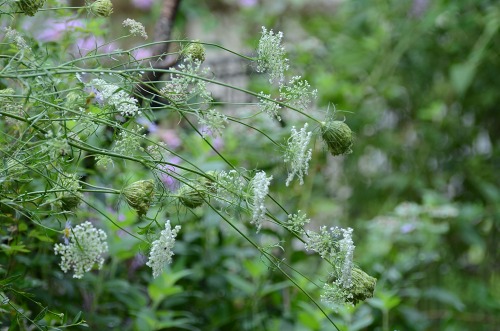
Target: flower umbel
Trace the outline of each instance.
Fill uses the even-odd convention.
[[[125,188],[124,188],[122,192],[126,200],[130,207],[137,211],[140,216],[146,214],[154,198],[155,190],[154,180],[141,180],[131,184]]]
[[[46,0],[19,0],[17,3],[19,10],[29,16],[34,16],[37,11],[43,6]]]
[[[129,18],[128,18],[123,21],[122,25],[129,28],[129,32],[133,35],[138,36],[140,36],[147,40],[148,36],[142,23],[141,23]]]
[[[137,105],[138,101],[134,98],[129,96],[126,92],[122,90],[117,86],[107,82],[101,79],[94,79],[88,84],[97,90],[96,97],[97,100],[114,107],[122,116],[133,116],[141,113]]]
[[[95,2],[90,5],[90,11],[97,16],[108,17],[113,13],[113,6],[111,1],[109,0],[96,0]]]
[[[292,132],[287,144],[284,157],[284,162],[287,163],[289,168],[286,183],[287,187],[296,175],[298,178],[301,186],[303,183],[303,176],[308,174],[309,161],[312,156],[312,149],[307,149],[311,138],[311,132],[307,132],[307,122],[301,130],[297,132],[294,126],[292,128]]]
[[[261,171],[256,173],[254,177],[251,181],[250,186],[252,190],[252,194],[250,204],[253,213],[251,223],[257,227],[257,232],[259,232],[266,215],[265,199],[269,191],[269,186],[273,176],[267,177],[265,171]]]
[[[146,265],[152,268],[153,274],[153,278],[158,277],[162,272],[166,264],[170,264],[172,261],[172,257],[174,254],[172,250],[174,246],[176,237],[181,228],[181,225],[176,225],[174,229],[171,228],[170,220],[167,220],[165,224],[165,229],[161,231],[159,239],[155,240],[152,244],[149,259]]]
[[[67,244],[55,244],[54,251],[56,255],[61,255],[60,267],[65,273],[72,268],[74,272],[73,278],[82,278],[85,272],[89,272],[96,263],[100,270],[104,262],[103,256],[108,250],[108,246],[106,242],[107,236],[103,230],[94,228],[92,224],[88,221],[76,226],[72,229],[65,230],[65,237],[70,240]]]
[[[345,154],[348,154],[352,152],[351,148],[353,143],[353,139],[352,132],[348,125],[341,121],[330,121],[326,122],[321,122],[321,133],[322,137],[326,144],[330,152],[333,156]]]
[[[284,80],[284,73],[289,67],[284,48],[281,43],[283,37],[283,33],[279,32],[275,34],[272,30],[268,31],[265,27],[262,27],[262,35],[259,42],[258,50],[257,69],[256,67],[257,72],[269,72],[269,82],[272,83],[276,81],[281,85]]]

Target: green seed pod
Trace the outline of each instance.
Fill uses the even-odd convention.
[[[205,58],[205,49],[203,45],[196,42],[193,42],[188,45],[182,52],[185,57],[190,58],[194,61],[197,61],[204,62]]]
[[[353,137],[352,132],[348,125],[341,121],[331,121],[327,122],[321,122],[321,135],[327,146],[329,151],[333,156],[345,154],[348,154],[352,152],[351,148],[353,143]]]
[[[34,16],[37,11],[44,5],[45,1],[46,0],[20,0],[16,3],[20,11],[29,16]]]
[[[83,196],[82,194],[78,192],[79,193],[64,192],[64,193],[61,198],[61,202],[62,208],[63,210],[70,211],[76,209],[80,203]]]
[[[90,5],[90,11],[97,16],[108,17],[113,13],[113,6],[111,1],[109,0],[96,0],[95,2]]]
[[[124,195],[126,200],[130,207],[137,211],[140,216],[145,215],[149,209],[154,197],[155,193],[155,186],[153,180],[141,180],[131,184],[122,190],[122,194]]]
[[[352,286],[350,290],[352,294],[352,303],[356,304],[361,301],[365,301],[367,299],[372,298],[375,288],[376,282],[376,278],[370,276],[362,270],[356,267],[353,267],[352,272]]]
[[[204,198],[206,195],[206,187],[201,184],[195,184],[191,186],[184,185],[179,189],[178,193],[179,201],[185,206],[189,208],[195,208],[201,206],[204,202]]]

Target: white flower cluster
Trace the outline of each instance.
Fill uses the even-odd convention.
[[[276,35],[272,30],[267,31],[265,27],[262,27],[262,35],[258,47],[257,72],[269,72],[269,80],[272,84],[275,80],[281,85],[284,80],[284,73],[289,67],[284,48],[281,44],[283,33],[279,31]]]
[[[167,220],[165,224],[165,229],[161,231],[159,239],[155,240],[152,244],[149,259],[146,265],[152,268],[153,274],[153,278],[157,277],[162,273],[164,268],[166,264],[170,264],[172,261],[172,257],[174,254],[172,250],[174,246],[176,237],[182,226],[176,225],[173,230],[171,227],[170,220]]]
[[[107,82],[101,79],[92,79],[89,84],[96,90],[96,99],[101,102],[108,105],[112,106],[123,116],[134,116],[141,113],[137,105],[138,101],[134,98],[129,96],[126,92],[122,90],[117,86]]]
[[[293,125],[290,138],[288,140],[283,161],[289,165],[288,176],[286,182],[287,187],[296,175],[297,176],[301,186],[303,183],[303,176],[308,174],[309,162],[312,156],[312,149],[307,149],[311,138],[311,132],[307,132],[307,122],[300,131],[296,131]]]
[[[94,228],[92,224],[88,221],[76,226],[72,229],[68,229],[64,232],[66,233],[67,244],[55,244],[54,251],[56,255],[61,255],[60,267],[65,273],[71,269],[74,271],[73,278],[82,278],[85,272],[89,272],[96,263],[100,270],[104,262],[103,256],[108,250],[108,246],[106,241],[107,235],[103,230]]]
[[[219,112],[214,109],[210,109],[198,117],[200,125],[203,126],[202,133],[204,137],[207,135],[212,135],[213,137],[222,136],[222,132],[228,122],[227,117],[223,114]]]
[[[266,215],[265,199],[269,191],[269,186],[273,176],[267,177],[265,171],[261,171],[256,173],[250,183],[250,186],[252,189],[251,203],[250,203],[253,214],[251,224],[254,224],[257,228],[257,232],[259,232]]]
[[[292,214],[288,215],[288,219],[285,226],[291,231],[298,233],[303,233],[304,231],[304,226],[310,222],[310,219],[307,218],[305,213],[301,214],[301,210],[297,210],[297,214]]]
[[[301,80],[301,76],[294,76],[287,85],[281,85],[279,89],[280,95],[280,99],[284,102],[300,110],[301,111],[305,112],[312,102],[317,96],[317,90],[311,90],[311,86],[309,84],[306,80]]]
[[[353,256],[355,247],[352,238],[353,229],[349,228],[345,229],[338,227],[332,227],[328,229],[326,226],[322,226],[319,233],[311,231],[307,231],[306,249],[317,252],[321,257],[329,261],[333,267],[331,274],[334,280],[332,284],[327,283],[324,288],[324,292],[322,296],[323,300],[334,306],[348,303],[352,297],[350,290],[353,285],[352,279],[353,261]]]
[[[271,98],[271,95],[268,95],[263,92],[260,92],[258,97],[259,101],[259,107],[261,111],[267,113],[270,117],[274,119],[275,118],[279,121],[281,121],[281,117],[278,115],[278,111],[282,108],[281,105],[276,102],[268,99]]]
[[[140,36],[147,40],[148,36],[142,23],[141,23],[129,18],[127,18],[122,22],[123,27],[128,27],[131,34],[136,36]]]
[[[235,170],[228,171],[221,171],[217,173],[214,177],[216,178],[215,189],[216,193],[214,198],[219,202],[224,205],[228,205],[239,206],[243,200],[244,191],[247,185],[246,181],[243,178],[240,173]]]
[[[5,33],[5,38],[6,38],[12,42],[21,50],[29,50],[30,48],[20,33],[14,29],[10,27],[4,27],[3,30]]]
[[[171,73],[171,79],[160,91],[161,94],[172,101],[181,105],[186,104],[189,99],[196,97],[200,99],[200,103],[205,104],[210,103],[212,100],[211,94],[207,89],[205,81],[199,78],[208,76],[210,72],[210,68],[201,68],[202,61],[198,60],[193,60],[190,58],[186,58],[178,67],[178,69],[173,68],[169,69],[175,73]]]

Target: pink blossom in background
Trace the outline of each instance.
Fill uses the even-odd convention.
[[[149,58],[153,55],[152,49],[150,48],[140,48],[138,49],[133,51],[132,53],[133,57],[137,60],[141,60]]]
[[[179,184],[179,181],[175,178],[168,174],[171,173],[175,173],[177,172],[177,168],[175,166],[171,165],[164,165],[160,166],[161,171],[160,174],[160,178],[163,183],[169,190],[174,191],[178,188]],[[181,159],[177,156],[173,156],[168,159],[167,158],[167,162],[174,164],[179,164],[181,163]]]
[[[75,31],[75,28],[82,28],[85,26],[82,20],[78,19],[73,19],[66,21],[60,21],[50,18],[45,20],[42,29],[38,26],[31,20],[27,20],[23,22],[23,29],[26,31],[31,31],[35,39],[41,42],[52,42],[57,41],[61,39],[65,33],[70,33]]]
[[[257,5],[258,1],[259,0],[240,0],[239,2],[242,7],[251,7]]]
[[[163,142],[167,144],[167,146],[173,149],[180,147],[182,142],[178,135],[176,131],[171,129],[162,129],[157,131],[157,133],[160,138]]]
[[[132,0],[132,5],[142,10],[150,10],[154,2],[154,0]]]
[[[105,44],[105,40],[101,37],[89,36],[87,37],[77,39],[76,46],[74,52],[76,56],[85,55],[90,52],[96,50],[100,53],[108,53],[113,51],[118,48],[115,43]]]

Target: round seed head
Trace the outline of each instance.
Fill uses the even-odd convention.
[[[16,3],[20,11],[29,16],[34,16],[37,11],[44,5],[45,1],[46,0],[20,0]]]
[[[129,206],[138,212],[139,216],[146,214],[153,200],[155,192],[154,180],[141,180],[131,184],[125,188],[124,188],[122,192]]]
[[[373,295],[376,283],[376,278],[370,276],[362,270],[356,267],[353,267],[352,272],[352,286],[350,290],[352,294],[352,303],[356,304],[361,301],[365,301],[365,300],[373,297]]]
[[[95,2],[90,5],[90,11],[97,16],[108,17],[113,13],[113,6],[111,1],[109,0],[96,0]]]
[[[186,57],[190,58],[194,61],[197,61],[204,62],[205,58],[205,49],[203,45],[199,43],[195,42],[188,44],[188,46],[183,50],[183,55]]]
[[[352,152],[351,148],[353,143],[353,137],[352,132],[348,125],[341,121],[331,121],[327,122],[321,122],[321,135],[327,146],[329,151],[333,156],[345,154],[348,154]]]
[[[192,186],[185,185],[181,186],[178,192],[179,200],[183,205],[189,208],[195,208],[201,206],[204,202],[204,198],[206,195],[206,187],[201,184],[196,184]]]

